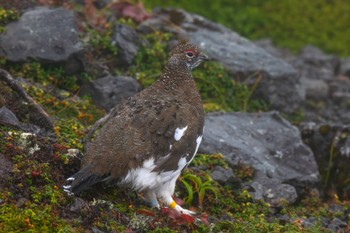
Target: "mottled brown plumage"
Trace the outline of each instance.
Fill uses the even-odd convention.
[[[172,50],[169,60],[160,77],[154,84],[135,95],[111,111],[104,124],[87,150],[82,163],[82,169],[77,173],[68,179],[64,187],[67,192],[78,193],[99,182],[115,183],[126,186],[138,191],[146,192],[146,198],[155,206],[159,206],[156,198],[160,198],[163,203],[185,213],[192,213],[175,204],[171,196],[174,191],[175,181],[180,173],[191,161],[197,150],[203,133],[204,113],[200,96],[190,71],[199,65],[206,58],[197,46],[190,44],[180,44]]]

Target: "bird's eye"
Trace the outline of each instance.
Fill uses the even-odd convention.
[[[194,54],[193,51],[189,50],[190,51],[185,51],[186,56],[189,58],[193,58]]]

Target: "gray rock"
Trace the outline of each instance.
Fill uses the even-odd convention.
[[[105,233],[105,232],[96,227],[92,227],[91,230],[93,233]]]
[[[270,55],[264,50],[253,44],[253,43],[221,25],[214,23],[196,14],[191,14],[179,9],[161,9],[155,12],[156,16],[142,23],[138,28],[141,32],[146,33],[156,30],[159,30],[176,33],[183,37],[188,38],[190,42],[201,45],[209,56],[223,64],[229,70],[233,77],[237,78],[245,79],[247,83],[252,85],[259,81],[258,87],[254,93],[257,97],[260,97],[270,102],[273,108],[287,112],[291,112],[300,106],[300,102],[304,99],[304,94],[299,91],[299,80],[295,69],[290,65],[285,62]]]
[[[339,68],[340,64],[340,59],[333,55],[330,55],[325,53],[320,49],[316,47],[309,45],[303,48],[299,56],[300,60],[304,61],[304,63],[312,66],[317,68],[318,70],[318,76],[317,78],[326,80],[330,80],[334,75]]]
[[[0,108],[0,124],[12,125],[13,126],[21,128],[20,127],[20,123],[18,119],[14,113],[5,106],[4,106]]]
[[[307,96],[316,99],[324,99],[328,97],[329,91],[328,82],[332,81],[334,77],[336,72],[339,68],[340,60],[334,56],[326,54],[318,48],[311,46],[305,46],[302,50],[299,56],[293,61],[292,60],[292,65],[299,71],[301,78],[301,86],[305,91]]]
[[[244,113],[208,114],[206,118],[203,141],[200,147],[200,152],[205,153],[220,153],[224,154],[228,162],[233,166],[240,164],[244,164],[252,166],[256,171],[254,178],[255,186],[254,188],[257,196],[266,197],[265,191],[271,188],[272,185],[278,185],[273,190],[276,197],[278,190],[285,190],[284,198],[292,202],[295,198],[294,190],[289,186],[283,185],[286,184],[292,185],[298,191],[306,187],[316,186],[319,182],[319,173],[315,159],[310,149],[301,141],[301,137],[298,129],[285,120],[276,112],[268,112],[266,113]]]
[[[329,92],[329,85],[325,81],[318,79],[310,79],[303,76],[301,80],[300,79],[301,87],[305,93],[307,98],[313,99],[315,100],[319,100],[328,98]]]
[[[121,24],[117,24],[115,27],[114,32],[112,39],[112,43],[114,43],[118,48],[118,56],[122,63],[129,65],[131,64],[135,56],[139,50],[141,43],[141,41],[138,35],[135,30],[131,28],[126,25]]]
[[[91,95],[94,103],[108,111],[115,106],[128,97],[133,95],[138,92],[141,88],[137,81],[130,77],[125,77],[121,76],[115,77],[109,75],[109,76],[104,77],[91,82],[83,86],[81,90],[81,94],[87,94]]]
[[[288,49],[284,48],[277,47],[270,38],[266,38],[255,41],[254,40],[254,44],[262,48],[267,52],[275,57],[282,59],[287,62],[289,63],[295,59],[295,55],[292,54]]]
[[[318,220],[314,217],[310,217],[308,218],[304,218],[300,219],[302,220],[302,226],[306,228],[310,228],[317,224],[318,222]],[[295,218],[293,221],[289,221],[291,222],[295,221]]]
[[[275,56],[284,60],[290,64],[297,70],[300,77],[300,89],[303,94],[305,92],[306,100],[303,104],[305,118],[309,121],[314,121],[319,123],[324,122],[330,122],[348,124],[350,123],[350,114],[348,114],[348,101],[350,97],[350,72],[346,73],[350,68],[350,58],[341,60],[333,55],[330,55],[325,53],[319,49],[312,46],[306,46],[299,55],[294,55],[290,53],[285,49],[276,47],[270,39],[263,39],[254,43]]]
[[[297,191],[296,191],[295,187],[289,184],[283,184],[280,180],[268,177],[267,175],[260,171],[256,171],[254,181],[250,184],[247,185],[251,188],[248,189],[252,195],[255,200],[263,199],[267,202],[271,204],[272,207],[282,207],[286,203],[291,204],[295,203],[298,197]]]
[[[87,203],[81,198],[76,198],[75,197],[74,202],[70,207],[70,211],[73,212],[81,212],[83,210],[87,210],[89,208],[88,203]]]
[[[329,229],[333,232],[346,232],[347,223],[343,221],[338,218],[334,218],[329,224],[327,227]]]
[[[329,173],[329,177],[325,186],[330,189],[337,192],[339,196],[346,197],[350,197],[350,186],[349,182],[350,176],[350,134],[349,136],[350,129],[350,125],[330,124],[317,124],[310,122],[312,123],[304,123],[300,124],[300,128],[303,140],[311,149],[313,152],[319,168],[320,173],[325,174]],[[330,162],[330,155],[332,156]]]
[[[346,58],[345,58],[341,60],[341,63],[339,73],[342,75],[346,76],[350,78],[350,57]]]
[[[100,9],[104,8],[104,7],[112,2],[112,0],[94,0],[93,3],[93,4],[96,8]],[[86,0],[74,0],[74,4],[75,3],[82,5],[86,5]]]
[[[6,32],[0,35],[0,55],[13,62],[26,62],[32,60],[51,63],[60,62],[71,62],[80,63],[73,57],[83,50],[83,45],[79,37],[76,29],[75,18],[72,12],[66,10],[61,8],[51,9],[40,7],[26,12],[16,21],[9,23],[6,27]],[[71,69],[69,72],[73,72]]]
[[[216,166],[211,172],[210,177],[211,175],[212,179],[220,183],[220,184],[229,185],[234,185],[238,183],[239,183],[237,178],[235,177],[232,169],[230,168],[226,169],[220,166]]]

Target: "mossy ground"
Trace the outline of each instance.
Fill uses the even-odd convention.
[[[296,206],[287,206],[273,211],[289,216],[293,221],[280,221],[274,218],[269,205],[261,201],[254,201],[247,190],[229,186],[224,187],[212,180],[209,175],[212,168],[218,165],[229,168],[222,155],[198,155],[177,183],[176,196],[183,198],[176,200],[187,208],[196,209],[198,219],[176,214],[166,209],[157,210],[148,208],[136,193],[112,187],[85,192],[81,197],[87,204],[75,210],[74,205],[75,198],[66,195],[61,187],[67,177],[79,169],[79,158],[68,150],[75,148],[82,149],[84,136],[91,125],[105,113],[92,104],[90,98],[76,96],[82,81],[94,78],[94,69],[91,73],[68,76],[60,66],[48,66],[35,62],[14,65],[2,59],[1,65],[13,75],[24,78],[23,87],[54,119],[56,139],[42,136],[28,135],[20,131],[3,126],[0,127],[0,153],[13,164],[12,170],[0,183],[0,232],[86,232],[95,227],[106,232],[286,232],[329,232],[321,226],[321,216],[330,218],[338,215],[328,210],[329,204],[321,201],[317,196],[309,195]],[[117,51],[112,48],[109,37],[112,27],[102,20],[98,26],[99,30],[93,30],[86,24],[82,33],[89,48],[90,58],[95,57],[91,64],[103,63],[107,65],[112,72],[130,74],[137,78],[144,87],[150,85],[160,73],[167,56],[166,43],[172,35],[157,33],[146,37],[150,45],[142,48],[130,69],[113,69],[114,61],[99,60],[106,57],[112,59]],[[217,110],[230,111],[255,111],[268,109],[265,104],[251,98],[251,90],[243,84],[232,81],[227,72],[218,63],[209,63],[193,73],[202,95],[205,109],[209,111]],[[252,168],[242,166],[232,168],[239,179],[245,181],[250,179],[254,173]],[[316,217],[316,225],[309,227],[303,227],[302,219],[310,216]],[[0,103],[5,104],[10,91],[1,88]],[[348,208],[349,202],[336,200],[332,202]],[[100,51],[96,43],[104,45]],[[93,14],[90,19],[101,17]],[[206,169],[197,169],[203,165]]]

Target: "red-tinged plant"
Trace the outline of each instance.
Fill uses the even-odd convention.
[[[129,1],[119,1],[115,3],[110,7],[117,13],[118,17],[129,18],[133,20],[138,23],[140,23],[150,17],[150,14],[145,10],[144,5],[140,2],[136,3],[136,4]]]
[[[174,225],[192,225],[195,221],[195,217],[188,215],[179,213],[179,212],[173,209],[167,208],[162,208],[162,214],[167,216],[171,219],[172,219]]]
[[[137,211],[138,214],[147,215],[145,216],[155,217],[155,214],[151,211],[143,209],[141,209]]]

